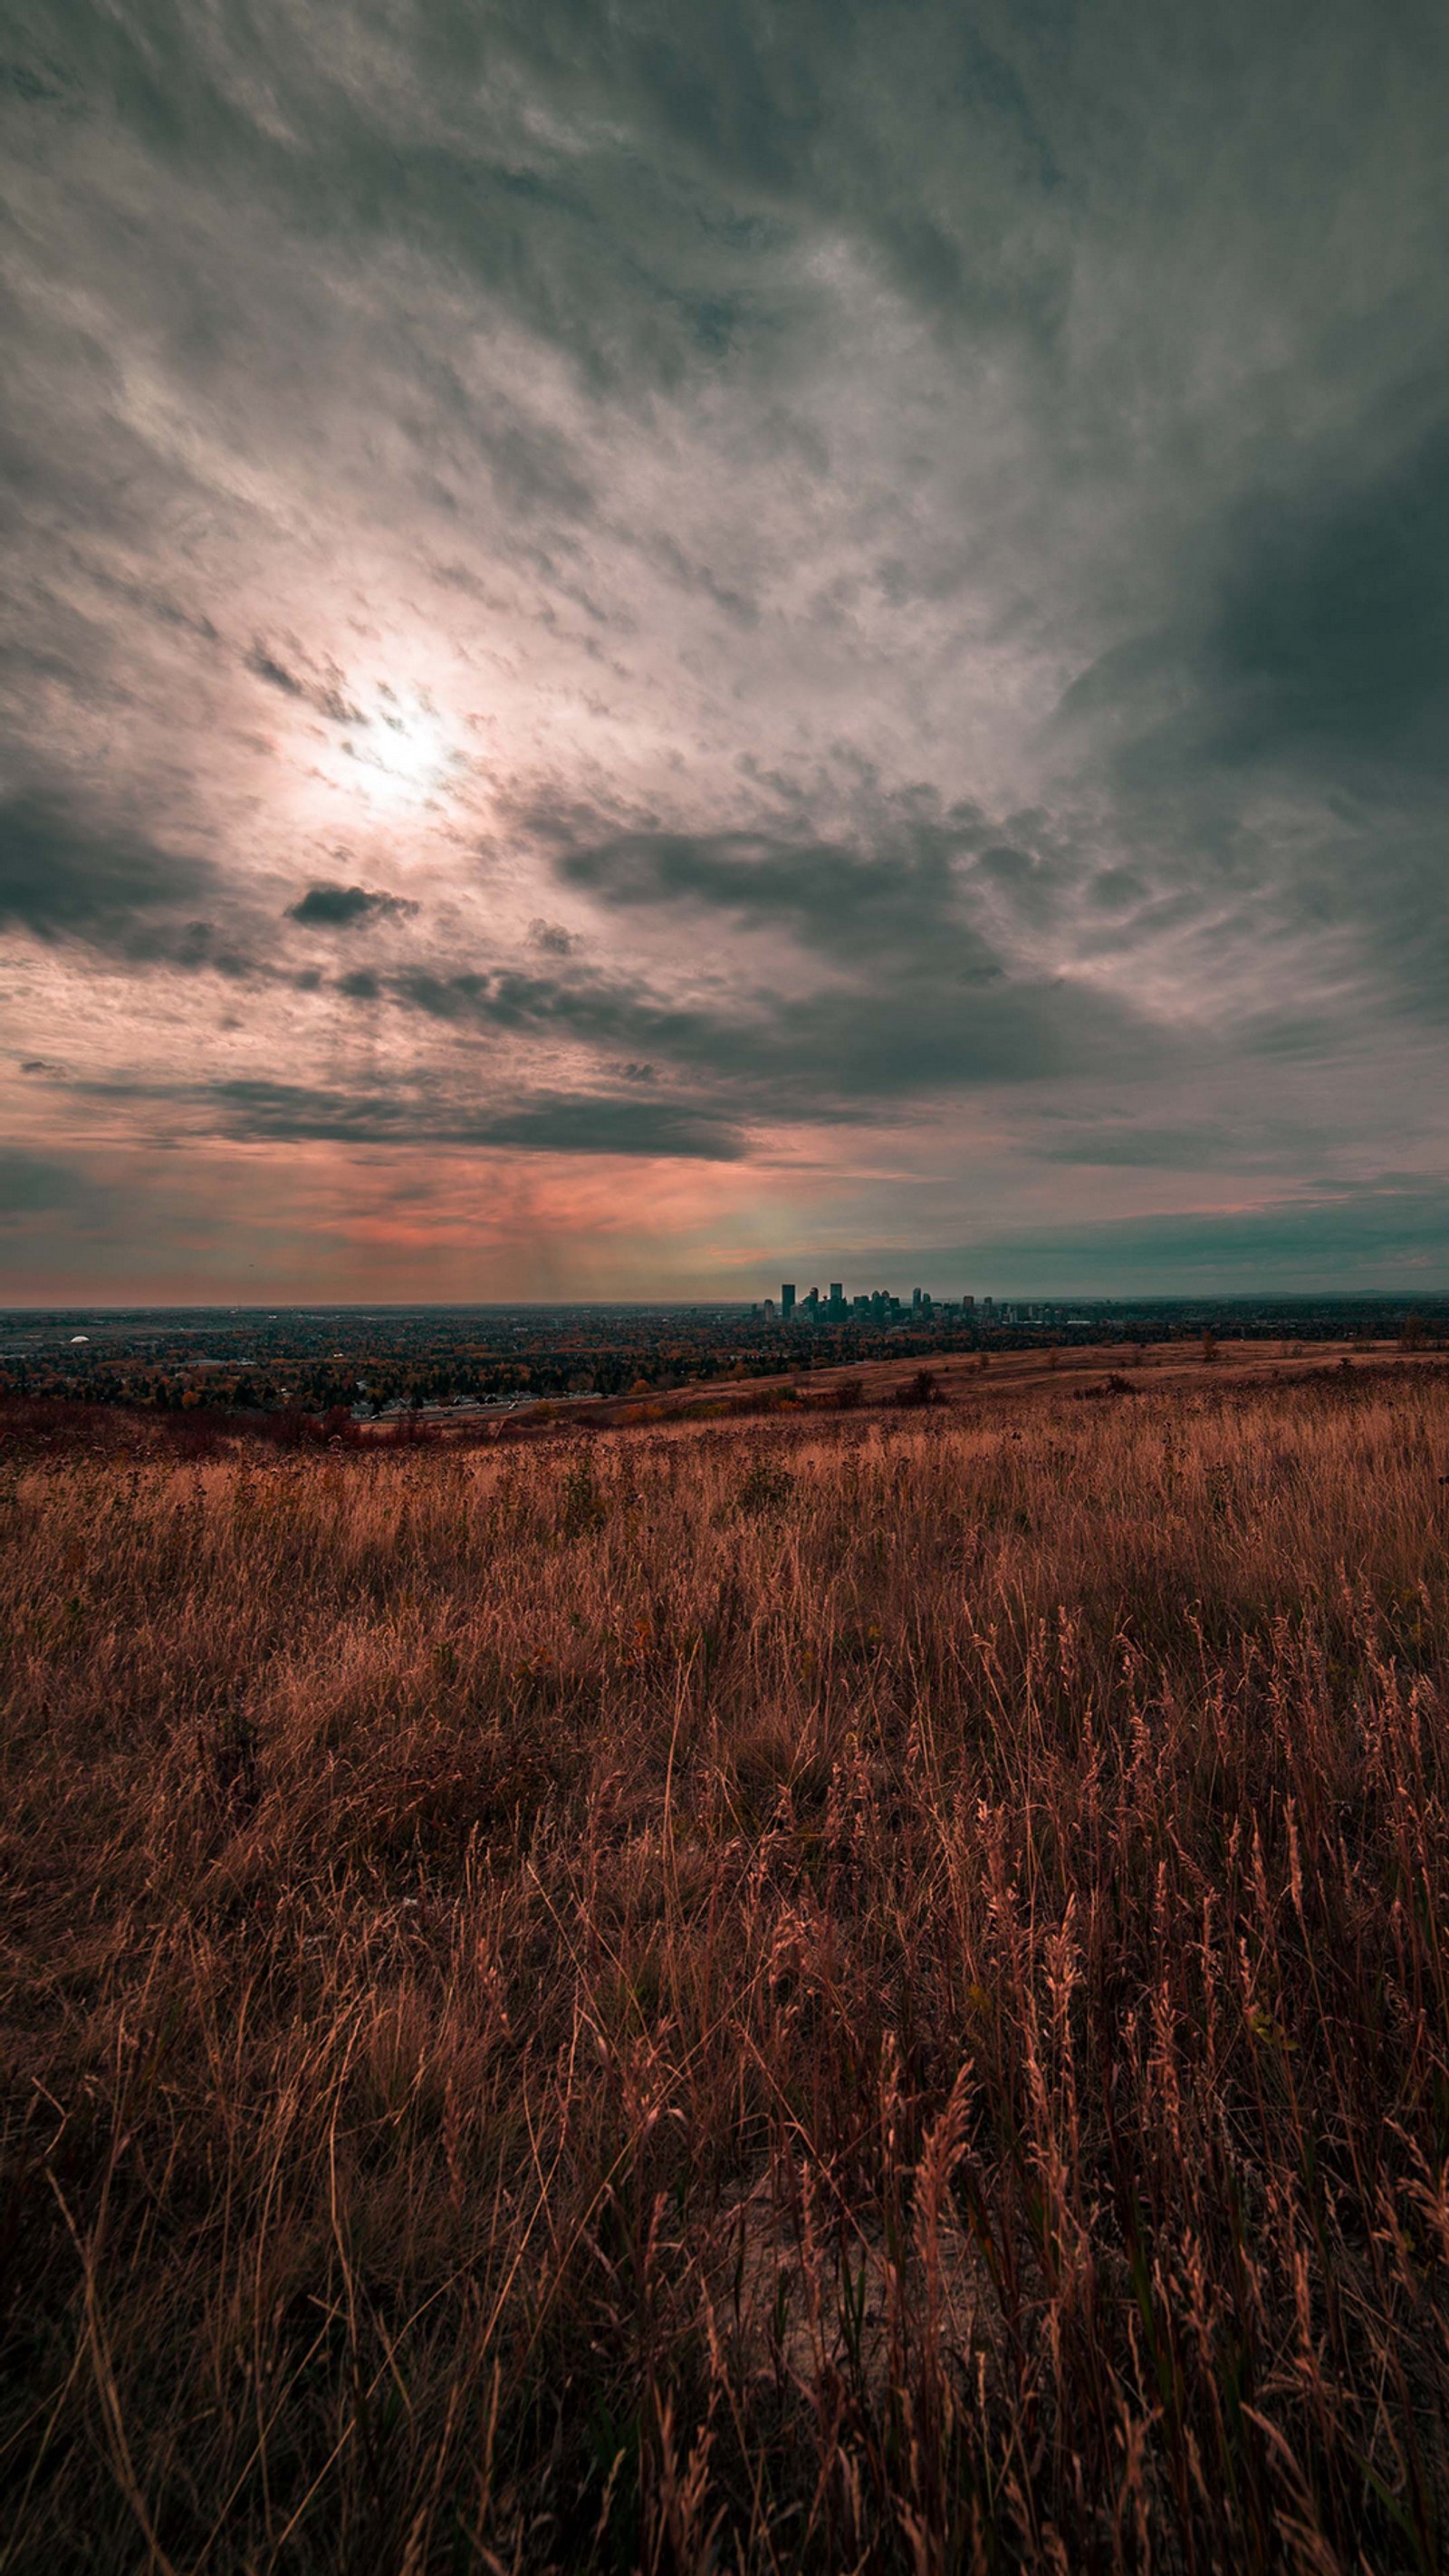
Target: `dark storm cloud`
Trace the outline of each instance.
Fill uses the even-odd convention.
[[[745,1062],[757,1037],[750,1023],[660,1000],[641,985],[595,977],[564,978],[514,970],[446,972],[409,967],[375,987],[402,1008],[439,1023],[487,1028],[520,1039],[552,1038],[616,1050],[650,1048],[678,1065],[729,1069]],[[339,990],[356,989],[356,979],[344,979]]]
[[[382,996],[438,1022],[481,1027],[523,1038],[569,1040],[672,1066],[678,1075],[717,1082],[722,1100],[751,1104],[754,1115],[787,1114],[829,1121],[862,1116],[912,1097],[995,1081],[1014,1083],[1085,1070],[1144,1065],[1163,1056],[1163,1037],[1086,988],[1007,980],[965,934],[943,957],[900,961],[877,982],[849,982],[794,996],[768,988],[738,996],[731,1007],[673,1004],[637,981],[476,970],[446,973],[410,968],[384,977],[362,972],[339,980],[340,993],[369,1002]]]
[[[1125,837],[1143,852],[1135,868],[1107,872],[1092,891],[1104,907],[1269,889],[1279,944],[1332,928],[1350,936],[1366,972],[1388,985],[1388,1010],[1449,1015],[1449,919],[1442,900],[1445,790],[1449,782],[1449,379],[1436,386],[1415,369],[1389,406],[1376,405],[1349,442],[1340,431],[1273,465],[1267,489],[1253,492],[1207,528],[1185,577],[1176,623],[1116,645],[1076,681],[1063,700],[1056,723],[1101,752]]]
[[[1210,537],[1216,560],[1182,623],[1117,645],[1071,686],[1058,713],[1063,718],[1114,717],[1128,729],[1118,768],[1130,788],[1271,764],[1360,788],[1393,804],[1439,782],[1449,761],[1449,397],[1445,387],[1442,421],[1366,475],[1354,456],[1303,454],[1288,485],[1253,496],[1226,516]]]
[[[1055,836],[1038,815],[1036,848],[1008,844],[980,808],[960,806],[947,813],[887,814],[868,843],[802,840],[763,832],[693,833],[646,831],[569,841],[566,826],[535,818],[555,847],[559,882],[615,913],[645,913],[707,938],[711,914],[777,938],[782,962],[792,957],[829,970],[831,981],[801,990],[757,986],[747,1010],[671,1013],[641,993],[544,978],[469,994],[481,1017],[501,1008],[567,1020],[593,1035],[757,1087],[757,1100],[828,1119],[995,1081],[1016,1082],[1161,1060],[1169,1043],[1122,999],[1012,964],[983,919],[1004,909],[1014,925],[1049,920],[1070,870]]]
[[[0,1222],[50,1214],[93,1213],[110,1203],[111,1194],[68,1161],[16,1149],[0,1148]]]
[[[974,967],[956,979],[903,978],[879,992],[826,992],[784,1012],[781,1035],[768,1054],[805,1116],[817,1084],[840,1105],[836,1114],[993,1083],[1039,1082],[1085,1072],[1146,1067],[1162,1058],[1167,1041],[1117,1006],[1080,987],[1044,982],[979,989]]]
[[[635,832],[570,850],[557,860],[560,879],[617,909],[684,905],[730,912],[746,923],[784,923],[805,947],[856,959],[928,948],[939,959],[941,939],[949,940],[956,969],[990,981],[1000,965],[961,911],[960,859],[990,843],[991,833],[983,815],[965,811],[892,837],[882,849],[866,850],[836,843],[794,841],[758,833]],[[1034,862],[1022,854],[1012,854],[1028,874]]]
[[[718,1117],[690,1105],[585,1093],[537,1094],[489,1108],[464,1108],[425,1094],[380,1090],[352,1092],[277,1083],[242,1081],[216,1084],[193,1096],[197,1106],[211,1109],[222,1132],[249,1138],[442,1147],[511,1147],[563,1153],[734,1158],[741,1150],[739,1135]]]
[[[85,817],[44,796],[21,797],[0,804],[0,924],[17,926],[49,940],[65,934],[122,951],[155,934],[149,926],[156,915],[195,900],[214,885],[214,871],[203,861],[165,851],[123,828]]]
[[[308,927],[346,929],[367,921],[416,915],[420,907],[412,901],[355,884],[319,883],[310,887],[302,898],[288,908],[287,917]]]
[[[730,1161],[744,1151],[739,1131],[710,1109],[627,1096],[559,1094],[530,1099],[488,1121],[486,1142],[543,1151],[653,1156],[680,1155]]]
[[[1232,534],[1236,556],[1207,645],[1206,671],[1224,703],[1220,730],[1210,747],[1231,759],[1291,757],[1382,783],[1385,763],[1413,775],[1427,765],[1438,782],[1449,762],[1449,420],[1369,482],[1345,490],[1285,494],[1251,509]]]

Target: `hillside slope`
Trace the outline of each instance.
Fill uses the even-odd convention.
[[[15,1459],[3,1477],[4,2447],[6,2570],[184,2570],[1437,2568],[1447,2536],[1449,1388],[1413,1371],[1274,1387],[1171,1386],[1132,1397],[639,1430],[520,1448],[201,1460]]]

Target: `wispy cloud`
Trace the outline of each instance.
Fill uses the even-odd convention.
[[[263,1204],[215,1181],[315,1147],[351,1207],[421,1149],[460,1172],[606,1162],[656,1210],[658,1166],[718,1192],[718,1230],[689,1218],[698,1277],[766,1242],[786,1165],[795,1225],[837,1245],[970,1240],[999,1215],[1024,1248],[1058,1227],[1131,1266],[1139,1223],[1187,1277],[1238,1183],[1259,1264],[1363,1261],[1417,1263],[1409,1234],[1362,1214],[1442,1169],[1449,955],[1441,882],[1449,669],[1449,215],[1441,180],[1449,37],[1428,7],[1084,11],[822,0],[398,11],[268,0],[246,14],[35,0],[5,41],[0,288],[8,365],[0,476],[9,605],[0,635],[0,887],[17,1149],[67,1170],[104,1114],[109,1153],[167,1154],[164,1230],[181,1258],[202,1207],[244,1265]],[[585,1193],[572,1254],[549,1234],[548,1279],[586,1278],[602,1202]],[[120,1207],[75,1258],[130,1278]],[[643,1232],[638,1284],[673,1250]]]

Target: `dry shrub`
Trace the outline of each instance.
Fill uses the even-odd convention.
[[[1436,2569],[1444,2546],[1449,2100],[1443,1925],[1449,1917],[1444,1388],[1348,1379],[1234,1402],[1221,1389],[1020,1416],[816,1417],[487,1450],[18,1461],[2,1478],[5,1897],[3,2567],[24,2571],[604,2569]]]
[[[896,1387],[893,1399],[897,1406],[906,1407],[934,1405],[945,1401],[936,1372],[923,1365]]]

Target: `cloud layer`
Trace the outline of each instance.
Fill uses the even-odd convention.
[[[1286,11],[857,0],[454,7],[265,0],[249,12],[26,6],[0,49],[0,303],[8,353],[0,480],[9,598],[0,632],[0,900],[12,1295],[325,1294],[758,1293],[783,1261],[880,1274],[938,1247],[940,1286],[1235,1278],[1408,1279],[1428,1260],[1445,1176],[1445,747],[1449,740],[1448,34],[1428,5]]]

